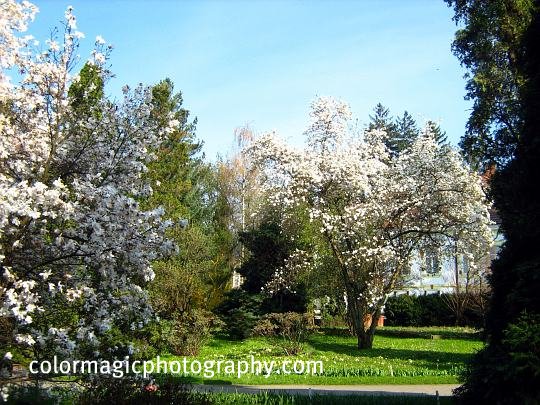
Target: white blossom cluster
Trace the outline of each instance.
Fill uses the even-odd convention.
[[[66,11],[64,29],[59,36],[46,41],[46,49],[38,48],[32,37],[23,34],[37,10],[30,2],[0,1],[0,316],[12,320],[14,342],[35,347],[53,347],[68,355],[81,345],[98,347],[100,336],[116,324],[137,326],[150,316],[144,284],[154,277],[150,262],[174,249],[173,244],[164,239],[164,231],[170,224],[162,219],[163,210],[141,211],[136,198],[152,191],[141,179],[147,163],[166,132],[176,124],[172,120],[168,128],[159,128],[151,118],[151,92],[141,86],[132,91],[125,87],[123,102],[118,105],[104,99],[93,99],[89,96],[95,88],[92,83],[82,96],[87,104],[83,110],[75,108],[69,88],[81,78],[72,74],[77,58],[78,40],[85,36],[78,31],[71,7]],[[105,82],[109,73],[105,67],[109,46],[98,36],[90,62]]]
[[[276,270],[271,280],[266,285],[262,287],[261,291],[271,295],[278,291],[287,290],[293,293],[297,293],[293,288],[294,282],[300,273],[308,266],[312,263],[313,257],[310,257],[308,253],[302,250],[296,249],[285,261],[284,265]]]
[[[492,240],[488,210],[489,206],[481,186],[480,177],[468,169],[458,154],[449,147],[440,147],[427,129],[412,146],[395,157],[391,157],[385,145],[386,132],[382,131],[366,131],[361,138],[352,135],[348,125],[351,115],[348,106],[341,101],[326,97],[316,100],[312,105],[312,124],[306,132],[308,143],[306,149],[298,150],[278,139],[274,133],[263,136],[250,147],[249,152],[264,171],[263,184],[270,196],[270,202],[291,212],[305,208],[339,266],[334,270],[342,281],[348,297],[367,313],[381,307],[387,294],[400,282],[410,266],[410,262],[417,250],[436,245],[444,252],[454,254],[457,245],[458,253],[470,256],[471,264],[488,253]],[[296,252],[270,283],[267,289],[284,288],[290,278],[287,274],[297,274],[299,266],[313,266],[313,260],[308,259],[314,252]]]

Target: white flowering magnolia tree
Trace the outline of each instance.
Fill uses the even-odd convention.
[[[151,120],[151,93],[142,86],[132,91],[125,87],[123,100],[119,105],[95,96],[97,83],[103,83],[109,75],[105,65],[109,49],[101,37],[96,38],[95,47],[88,65],[97,77],[74,93],[69,90],[83,79],[74,71],[77,61],[78,40],[84,36],[78,30],[70,7],[66,12],[64,30],[43,45],[23,33],[38,10],[30,2],[0,1],[0,317],[4,347],[16,344],[33,348],[36,357],[45,350],[69,355],[100,356],[100,339],[113,327],[134,329],[142,325],[150,314],[144,284],[153,278],[151,261],[173,249],[172,244],[163,239],[164,230],[169,224],[161,219],[161,210],[145,212],[138,208],[137,197],[152,192],[140,178],[153,154],[148,152],[157,147],[164,131],[177,124],[173,120],[166,129]]]
[[[271,203],[294,215],[298,215],[298,209],[306,210],[313,225],[333,258],[335,276],[339,278],[346,295],[348,314],[360,348],[371,348],[377,322],[370,321],[379,317],[387,296],[408,274],[411,262],[420,250],[436,247],[441,253],[467,255],[471,267],[488,251],[492,238],[489,226],[488,205],[478,176],[470,171],[456,152],[447,147],[440,147],[427,130],[409,149],[392,158],[385,146],[385,133],[381,131],[366,131],[362,137],[355,136],[349,128],[351,114],[347,104],[330,98],[320,98],[312,103],[311,124],[307,131],[307,147],[300,151],[280,141],[273,133],[263,136],[248,149],[263,171],[263,184],[271,196]],[[291,278],[305,269],[316,270],[319,261],[317,248],[310,251],[297,251],[277,273],[269,288],[286,288]]]

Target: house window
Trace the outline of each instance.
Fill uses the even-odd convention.
[[[432,275],[439,274],[441,270],[441,264],[438,252],[434,250],[432,250],[425,253],[425,270],[428,274]]]

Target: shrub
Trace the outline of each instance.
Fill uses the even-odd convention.
[[[421,309],[418,304],[416,297],[407,295],[402,295],[388,298],[385,307],[386,324],[389,326],[417,326],[419,322]]]
[[[145,330],[145,334],[144,338],[137,341],[136,348],[142,353],[137,357],[141,357],[146,352],[151,353],[152,349],[157,352],[152,357],[159,352],[169,352],[176,355],[197,355],[202,347],[210,337],[212,330],[216,328],[220,322],[211,312],[199,309],[195,309],[181,314],[174,315],[172,320],[160,320],[149,325]]]
[[[131,378],[113,379],[115,378],[101,378],[95,384],[84,391],[79,397],[77,403],[82,405],[91,404],[117,404],[121,405],[134,404],[209,404],[211,403],[207,395],[190,392],[186,386],[180,383],[172,377],[168,376],[157,382],[144,382],[140,380]]]
[[[239,289],[233,289],[226,294],[226,297],[222,304],[216,308],[215,312],[224,323],[223,329],[230,339],[241,340],[251,336],[252,331],[260,316],[261,297],[258,295],[253,295]]]
[[[385,306],[385,324],[388,326],[415,326],[419,327],[428,326],[456,326],[456,317],[448,304],[450,300],[447,294],[432,294],[416,296],[403,294],[398,296],[389,297]],[[464,313],[464,325],[477,328],[482,327],[482,317],[476,309],[466,307]]]
[[[308,301],[306,288],[304,283],[299,283],[294,286],[294,292],[287,290],[282,290],[275,292],[271,295],[264,298],[262,304],[261,309],[263,313],[268,313],[303,312],[307,312]]]
[[[153,358],[157,356],[162,351],[154,346],[149,342],[145,339],[135,339],[133,342],[134,350],[133,357],[132,355],[133,360],[148,360]]]
[[[159,353],[170,351],[169,339],[173,332],[174,326],[174,321],[167,319],[162,319],[160,320],[156,320],[150,323],[143,329],[139,335],[140,339],[137,340],[135,346],[137,350],[135,351],[141,354],[140,359],[144,358],[142,354],[150,348],[152,348]]]
[[[456,325],[456,319],[448,305],[443,294],[429,294],[427,295],[421,295],[416,297],[417,304],[420,309],[420,318],[418,324],[413,326],[451,326]]]
[[[502,343],[488,345],[474,356],[462,377],[466,383],[455,391],[459,401],[466,404],[481,403],[491,403],[508,404],[512,403],[529,404],[540,404],[540,392],[537,387],[540,379],[540,316],[523,313],[515,323],[510,324],[504,332]]]
[[[0,393],[3,394],[0,398],[0,403],[7,402],[7,404],[16,405],[26,405],[30,404],[51,405],[72,403],[73,397],[81,390],[73,385],[69,386],[50,386],[46,388],[32,384],[21,384],[13,383],[8,385],[0,386]]]
[[[278,344],[284,350],[287,355],[295,355],[302,351],[302,344],[307,338],[316,328],[312,321],[312,318],[307,314],[303,314],[291,312],[285,313],[274,313],[266,315],[258,322],[254,329],[254,334],[261,336],[273,337],[277,337],[281,338]]]
[[[337,328],[348,327],[347,318],[347,314],[345,302],[342,295],[337,297],[326,297],[321,300],[322,302],[321,312],[322,316],[322,326],[326,328]]]
[[[172,353],[178,355],[188,355],[193,356],[198,354],[201,348],[211,336],[212,327],[215,323],[214,320],[215,316],[211,312],[204,310],[194,310],[178,316],[174,318],[172,332],[168,339],[168,344]]]

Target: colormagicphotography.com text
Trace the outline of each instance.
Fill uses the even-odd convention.
[[[300,374],[319,375],[323,373],[323,362],[308,360],[284,360],[280,362],[272,360],[256,360],[252,354],[247,360],[201,360],[184,357],[182,359],[166,360],[162,359],[158,356],[153,360],[130,360],[128,356],[123,360],[62,360],[54,356],[52,360],[32,361],[29,365],[30,374],[53,375],[72,375],[95,374],[108,375],[117,378],[121,378],[129,374],[141,375],[145,378],[154,373],[161,374],[180,374],[186,376],[202,376],[206,378],[212,378],[217,375],[241,377],[248,374],[257,375],[262,375],[266,378],[273,374],[281,374],[285,375]]]

